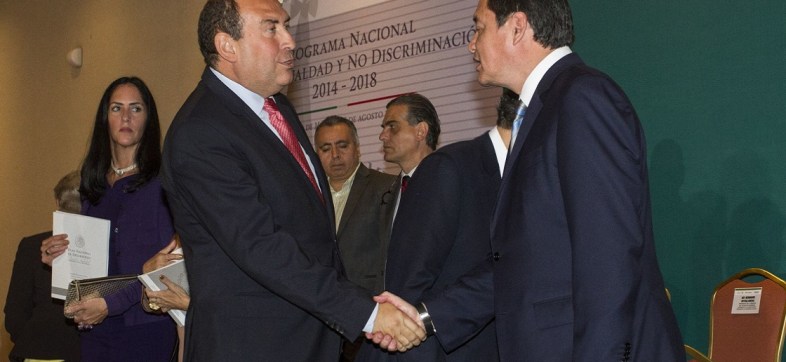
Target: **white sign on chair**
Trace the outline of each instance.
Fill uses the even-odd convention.
[[[753,288],[735,288],[734,296],[732,306],[731,314],[758,314],[760,306],[762,287],[755,287]]]

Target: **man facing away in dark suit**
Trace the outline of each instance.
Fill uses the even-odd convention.
[[[518,92],[525,109],[521,123],[514,121],[514,136],[491,225],[491,255],[485,273],[482,266],[440,296],[423,298],[433,322],[442,345],[458,345],[475,327],[471,321],[482,319],[489,305],[493,305],[500,357],[504,361],[684,361],[683,345],[674,314],[664,292],[664,285],[655,254],[643,129],[631,104],[619,86],[606,75],[585,65],[569,48],[574,38],[571,12],[567,0],[480,0],[474,15],[477,31],[468,47],[476,62],[479,82],[484,85],[499,86]],[[471,301],[477,308],[467,311],[459,308]]]
[[[199,22],[199,45],[207,65],[201,80],[175,117],[165,140],[162,176],[178,233],[182,240],[189,277],[191,297],[185,335],[185,361],[245,361],[250,360],[337,361],[341,336],[353,340],[364,331],[382,331],[395,339],[400,348],[411,348],[425,336],[420,325],[388,304],[375,305],[369,292],[346,280],[336,246],[333,211],[325,175],[291,104],[280,92],[292,79],[294,41],[287,29],[289,16],[277,0],[210,0],[202,10]]]
[[[333,115],[326,118],[317,126],[314,137],[316,151],[327,176],[336,219],[336,236],[340,253],[347,277],[352,282],[376,294],[383,292],[384,281],[383,276],[393,209],[394,204],[389,199],[386,203],[383,198],[392,198],[391,188],[396,184],[397,178],[392,175],[370,169],[360,162],[361,153],[357,130],[353,122],[343,117]],[[345,341],[342,350],[341,361],[353,361],[358,349],[365,338],[360,336],[355,342]]]

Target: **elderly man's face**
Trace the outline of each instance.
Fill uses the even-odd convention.
[[[348,126],[344,124],[335,124],[337,125],[319,127],[315,135],[315,142],[321,163],[328,177],[333,181],[338,181],[342,182],[348,179],[356,169],[360,161],[360,156],[359,145],[357,145]]]

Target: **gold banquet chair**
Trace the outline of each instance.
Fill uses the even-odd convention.
[[[780,362],[782,352],[786,322],[786,282],[774,274],[759,268],[750,268],[742,271],[731,277],[717,286],[711,302],[711,309],[708,359],[714,362],[765,361]],[[731,309],[739,306],[734,304],[735,291],[750,292],[760,288],[760,297],[759,312],[755,314],[733,314]],[[686,352],[700,362],[703,358],[699,352],[686,345]],[[764,277],[761,281],[750,282],[743,280],[752,276]]]
[[[687,357],[687,362],[712,362],[709,358],[694,348],[686,344],[684,345],[686,353]]]

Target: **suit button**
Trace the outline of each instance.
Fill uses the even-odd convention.
[[[493,260],[495,261],[499,261],[500,257],[500,254],[497,252],[496,251],[493,255]]]

